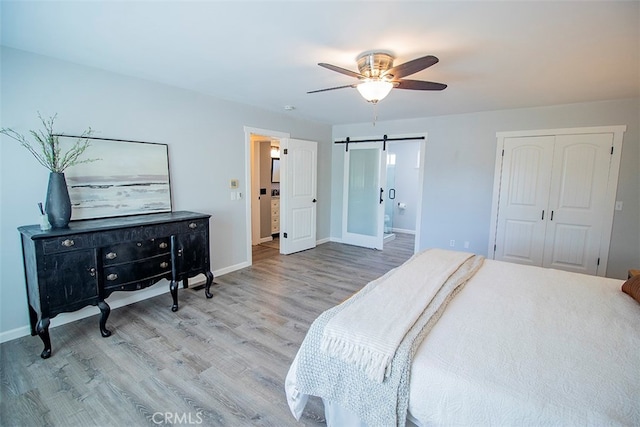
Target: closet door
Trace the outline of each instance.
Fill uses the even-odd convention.
[[[549,213],[546,232],[543,266],[596,275],[605,218],[608,209],[607,202],[607,187],[610,165],[613,133],[596,134],[559,135],[555,138],[553,167],[549,199]]]
[[[623,136],[627,126],[603,126],[597,127],[508,132],[497,132],[498,139],[490,231],[491,240],[488,252],[494,259],[602,276],[606,275]]]
[[[495,252],[495,259],[531,265],[542,265],[543,259],[548,210],[547,208],[551,178],[554,136],[506,137],[504,141],[502,161],[502,177],[500,190]]]

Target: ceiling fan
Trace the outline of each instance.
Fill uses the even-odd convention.
[[[311,91],[306,93],[315,93],[344,88],[357,88],[360,93],[367,101],[375,104],[388,95],[392,88],[415,90],[424,90],[439,91],[446,88],[447,84],[426,81],[403,79],[403,77],[414,74],[435,64],[440,60],[434,56],[429,55],[412,60],[393,67],[394,57],[387,52],[370,51],[360,54],[357,59],[358,72],[353,71],[327,63],[318,63],[319,66],[359,79],[359,83]]]

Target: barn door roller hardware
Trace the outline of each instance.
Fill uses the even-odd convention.
[[[424,136],[412,137],[407,137],[389,138],[385,134],[382,139],[372,139],[356,140],[352,140],[348,137],[344,140],[338,141],[334,141],[335,144],[345,144],[345,151],[348,152],[349,144],[357,143],[376,142],[383,142],[383,151],[386,151],[386,143],[389,141],[395,141],[418,140],[424,140],[425,138]]]

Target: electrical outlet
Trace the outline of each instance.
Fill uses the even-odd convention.
[[[455,240],[451,239],[453,240],[450,240],[449,245],[450,247],[454,247],[455,245]]]
[[[465,241],[464,244],[464,248],[467,249],[470,247],[470,243],[469,241]]]

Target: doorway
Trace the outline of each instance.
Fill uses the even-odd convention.
[[[273,235],[279,233],[279,213],[272,215],[272,202],[277,199],[280,204],[280,182],[273,182],[273,163],[272,159],[279,158],[276,147],[279,151],[281,140],[288,138],[290,134],[271,130],[245,127],[246,180],[248,184],[246,202],[246,231],[247,239],[246,246],[247,250],[246,255],[248,266],[253,263],[253,247],[264,242],[273,242]],[[277,232],[273,232],[275,224],[278,228]]]
[[[279,247],[279,254],[288,254],[312,248],[316,246],[316,230],[317,142],[289,138],[289,134],[245,127],[246,153],[246,178],[248,185],[246,204],[247,228],[247,255],[248,265],[252,264],[252,248],[263,240],[272,240],[275,230],[281,237]],[[275,148],[279,148],[280,157],[276,158],[272,153]],[[278,206],[275,210],[274,201]]]
[[[413,135],[379,139],[355,139],[349,142],[348,151],[344,150],[344,165],[342,241],[345,243],[382,250],[385,242],[391,241],[397,233],[414,235],[414,251],[419,249],[420,217],[422,200],[423,160],[427,138]]]

